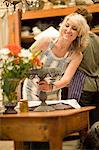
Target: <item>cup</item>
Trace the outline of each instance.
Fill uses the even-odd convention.
[[[19,106],[20,108],[20,112],[28,112],[29,110],[28,104],[28,100],[26,100],[20,99]]]

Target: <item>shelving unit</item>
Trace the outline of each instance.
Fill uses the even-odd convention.
[[[9,43],[13,43],[20,44],[20,46],[22,41],[29,42],[33,40],[33,36],[31,35],[26,37],[22,37],[21,39],[21,26],[22,21],[27,21],[31,19],[40,19],[54,17],[60,16],[64,16],[69,14],[75,11],[79,6],[72,6],[74,7],[60,8],[55,8],[47,10],[36,10],[28,11],[24,13],[23,14],[20,10],[18,11],[14,14],[9,16]],[[87,5],[83,6],[88,9],[89,12],[94,13],[98,13],[99,11],[99,4],[97,3],[98,4]],[[98,33],[99,33],[99,29],[92,29],[93,32]]]
[[[42,10],[44,9],[40,10],[32,11],[27,11],[27,12],[22,14],[22,20],[25,20],[39,18],[44,18],[48,17],[61,16],[67,15],[75,11],[79,6],[72,6],[74,7],[60,8],[55,8],[47,10]],[[99,4],[92,4],[94,5],[89,5],[83,6],[88,9],[88,11],[92,13],[99,12]]]

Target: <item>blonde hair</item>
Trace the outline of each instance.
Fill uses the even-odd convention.
[[[83,48],[87,46],[88,42],[88,36],[89,34],[88,33],[90,29],[89,25],[87,23],[86,19],[81,15],[77,13],[73,13],[65,17],[62,23],[61,23],[59,31],[61,32],[61,31],[63,27],[66,23],[68,20],[72,20],[72,22],[75,21],[73,22],[77,22],[76,28],[77,27],[78,34],[77,38],[73,41],[72,46],[73,51],[74,49],[79,50],[81,48]]]

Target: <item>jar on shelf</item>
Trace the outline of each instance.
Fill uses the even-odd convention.
[[[44,5],[44,1],[42,0],[34,0],[29,7],[29,10],[36,10],[43,9]]]

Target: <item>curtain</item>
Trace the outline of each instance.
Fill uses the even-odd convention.
[[[7,11],[3,13],[0,13],[0,49],[5,46],[8,42],[8,16]]]

